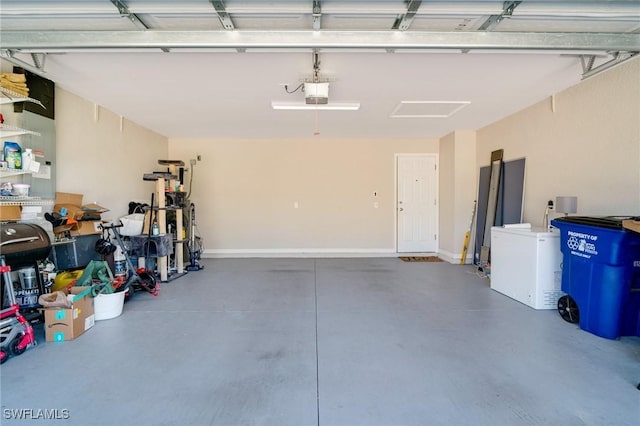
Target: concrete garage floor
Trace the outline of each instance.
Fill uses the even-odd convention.
[[[354,258],[346,259],[205,259],[206,269],[162,285],[159,297],[137,292],[119,318],[100,322],[73,342],[44,343],[42,327],[37,328],[39,345],[2,365],[2,424],[133,425],[556,425],[640,425],[640,393],[635,386],[640,380],[640,337],[607,340],[582,331],[575,325],[564,322],[555,311],[536,311],[490,289],[488,280],[478,277],[472,267],[438,263],[407,263],[395,258]],[[11,420],[13,409],[57,409],[64,420]]]

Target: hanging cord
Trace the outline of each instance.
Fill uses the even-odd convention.
[[[301,89],[304,91],[303,85],[304,87],[304,82],[299,85],[293,90],[290,91],[288,88],[288,85],[284,85],[284,90],[285,88],[286,93],[291,94],[296,92]]]
[[[319,83],[320,81],[319,75],[320,69],[320,63],[318,50],[314,49],[312,54],[313,62],[313,72],[312,83]],[[295,89],[289,90],[289,85],[284,85],[285,93],[292,94],[300,90],[304,91],[304,82],[302,82]]]
[[[189,181],[189,191],[187,195],[186,194],[186,198],[185,202],[190,199],[192,188],[193,176],[194,174],[195,164],[191,164],[191,169]]]
[[[183,207],[183,217],[187,220],[183,224],[183,229],[185,226],[187,230],[187,234],[190,238],[191,230],[191,222],[192,218],[191,217],[190,210],[188,207],[190,204],[190,198],[192,191],[192,185],[195,166],[195,163],[191,165],[191,169],[189,179],[189,191],[185,198],[185,207]],[[186,245],[189,245],[188,241]]]

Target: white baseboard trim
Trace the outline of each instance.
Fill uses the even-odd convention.
[[[287,249],[205,249],[202,256],[204,258],[258,258],[289,257],[305,258],[312,257],[395,257],[399,254],[393,249],[356,249],[334,248],[291,248]]]
[[[439,249],[438,254],[441,259],[453,264],[459,264],[461,255],[461,253],[452,253],[444,250],[440,250]],[[472,254],[468,253],[467,254],[466,260],[465,264],[471,264],[472,262]]]

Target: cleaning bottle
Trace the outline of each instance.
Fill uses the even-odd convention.
[[[158,224],[156,220],[155,219],[152,225],[152,235],[154,236],[158,236],[159,234],[159,228]]]
[[[33,155],[32,153],[32,149],[28,148],[25,148],[22,153],[22,170],[27,171],[29,171],[32,160]]]

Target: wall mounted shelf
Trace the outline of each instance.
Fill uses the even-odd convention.
[[[54,205],[55,201],[51,199],[45,199],[38,197],[9,196],[0,196],[0,206],[45,206]]]
[[[29,174],[31,173],[31,172],[23,170],[17,169],[0,169],[0,178]]]
[[[0,86],[0,104],[6,104],[20,102],[29,102],[34,103],[46,109],[42,103],[38,100],[23,95]]]
[[[18,127],[5,124],[0,124],[0,137],[4,138],[8,137],[28,134],[36,136],[41,136],[40,133],[24,129]]]

